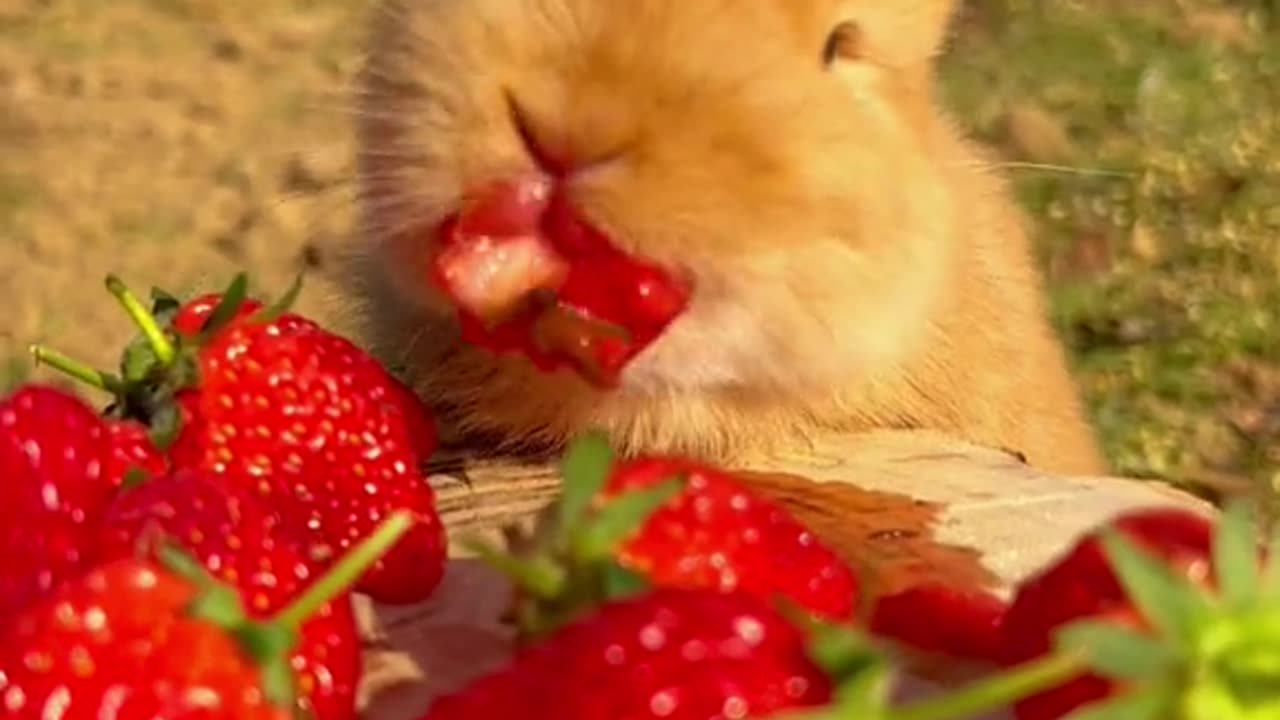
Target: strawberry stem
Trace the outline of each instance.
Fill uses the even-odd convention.
[[[111,274],[106,277],[106,288],[114,296],[146,338],[162,367],[169,367],[175,362],[177,354],[174,345],[166,335],[154,316],[117,276]]]
[[[272,623],[292,628],[298,628],[325,604],[351,586],[365,570],[388,552],[412,526],[415,521],[410,512],[401,509],[389,516],[368,536],[340,557],[332,567],[288,606],[275,615]]]
[[[81,362],[50,348],[32,344],[29,349],[37,365],[45,365],[61,373],[90,386],[116,395],[121,389],[121,384],[118,378],[102,371],[97,370]]]
[[[1088,669],[1084,656],[1076,653],[1050,655],[1031,661],[936,698],[916,702],[888,712],[884,720],[947,720],[970,717],[997,709],[1009,707],[1014,703],[1037,692],[1068,681]]]

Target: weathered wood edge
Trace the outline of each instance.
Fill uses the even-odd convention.
[[[1195,497],[1157,483],[1117,477],[1074,477],[1055,475],[1029,467],[1010,454],[965,443],[937,433],[889,431],[855,436],[816,438],[805,449],[747,459],[734,465],[740,469],[802,476],[821,483],[851,483],[865,490],[907,495],[943,508],[933,532],[937,542],[978,549],[984,565],[999,578],[998,593],[1007,594],[1012,586],[1110,516],[1140,506],[1171,505],[1211,515],[1213,506]],[[362,598],[356,604],[366,647],[360,706],[362,716],[374,720],[414,720],[440,692],[449,692],[506,658],[512,637],[502,618],[510,591],[505,581],[470,558],[460,539],[476,536],[499,540],[498,527],[529,524],[558,494],[558,472],[554,464],[524,464],[457,456],[434,458],[430,479],[438,493],[439,508],[450,538],[453,561],[438,596],[418,606],[377,608]],[[930,684],[908,677],[907,694],[927,691]]]
[[[938,433],[922,431],[883,431],[864,434],[814,438],[809,447],[790,452],[750,458],[734,465],[740,469],[794,474],[822,482],[854,484],[862,489],[903,494],[946,508],[935,531],[940,542],[979,549],[986,564],[1007,589],[1089,528],[1124,510],[1152,504],[1180,506],[1203,513],[1215,512],[1209,503],[1158,482],[1111,476],[1090,477],[1054,475],[1026,465],[1011,454],[966,443]],[[452,458],[440,462],[460,469],[438,471],[430,477],[439,494],[441,513],[452,539],[478,534],[491,537],[495,528],[512,523],[525,524],[558,495],[558,475],[554,465],[514,465],[500,461]],[[465,550],[455,546],[457,556],[466,556]]]

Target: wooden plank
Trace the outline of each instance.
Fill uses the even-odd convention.
[[[823,539],[844,551],[848,560],[875,577],[880,589],[928,576],[980,582],[1001,595],[1110,516],[1138,506],[1172,505],[1212,514],[1213,508],[1202,500],[1155,483],[1115,477],[1064,477],[1037,471],[1012,455],[925,432],[880,432],[867,435],[817,438],[807,447],[784,454],[747,459],[736,466],[758,490],[781,499]],[[467,556],[457,542],[467,535],[498,539],[497,528],[513,524],[527,527],[537,512],[556,499],[558,479],[554,466],[514,465],[498,460],[457,457],[435,459],[432,477],[455,554],[442,588],[432,600],[414,607],[385,608],[360,601],[360,615],[368,652],[361,701],[364,716],[378,720],[411,720],[419,716],[437,694],[450,691],[502,662],[509,655],[512,632],[501,620],[510,588],[501,578]],[[909,677],[910,695],[928,690],[929,683]]]

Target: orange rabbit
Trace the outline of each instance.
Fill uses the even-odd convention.
[[[410,382],[439,409],[447,431],[511,450],[553,450],[588,426],[603,426],[624,450],[680,452],[716,461],[797,442],[820,430],[854,431],[883,427],[930,427],[988,445],[1022,452],[1033,465],[1062,472],[1098,473],[1105,467],[1045,310],[1041,284],[1020,215],[988,158],[957,131],[935,98],[934,59],[948,27],[954,0],[385,0],[375,17],[358,94],[361,233],[351,273],[368,342],[389,364],[406,367]],[[626,369],[619,389],[601,392],[571,373],[541,373],[520,357],[499,357],[460,342],[452,309],[425,278],[434,243],[430,232],[473,187],[535,171],[548,152],[574,160],[560,181],[567,198],[622,249],[692,276],[697,284],[688,311]]]

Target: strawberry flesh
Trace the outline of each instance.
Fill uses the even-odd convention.
[[[687,309],[690,285],[666,269],[621,251],[600,231],[585,222],[549,179],[533,177],[494,183],[441,226],[441,251],[436,255],[430,272],[433,282],[444,290],[456,306],[464,341],[498,353],[523,353],[537,368],[549,372],[566,366],[600,387],[614,386],[626,365],[654,341]]]

